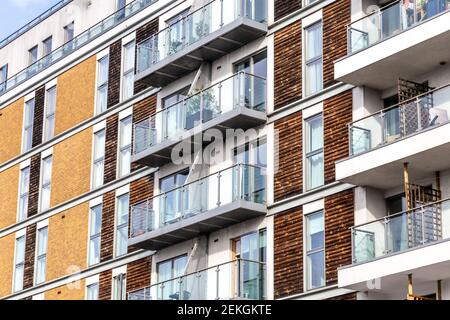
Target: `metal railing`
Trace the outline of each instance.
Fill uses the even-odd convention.
[[[238,200],[243,200],[262,204],[266,202],[266,173],[265,168],[250,165],[238,164],[231,167],[182,186],[156,196],[138,204],[131,206],[131,238],[156,230],[207,211],[229,204]]]
[[[449,235],[442,232],[442,217],[447,215],[450,210],[450,199],[445,199],[414,208],[403,212],[391,215],[369,222],[355,226],[351,228],[352,238],[352,251],[353,263],[359,263],[375,259],[391,253],[399,252],[424,245],[441,240]]]
[[[96,38],[103,34],[150,5],[158,1],[159,0],[135,0],[103,20],[50,53],[13,76],[6,81],[0,84],[0,96],[20,84],[77,50]]]
[[[0,41],[0,49],[1,49],[11,42],[18,38],[18,37],[26,32],[56,12],[62,8],[66,5],[73,1],[74,0],[62,0],[54,5],[49,9],[44,12],[25,25],[20,28],[7,37]]]
[[[189,46],[226,25],[242,17],[246,17],[259,22],[265,22],[267,18],[267,0],[261,0],[250,1],[241,0],[213,0],[200,8],[179,19],[179,20],[138,44],[137,49],[137,73],[141,72],[149,68],[154,64]]]
[[[127,294],[129,300],[219,300],[242,299],[262,300],[266,298],[266,267],[265,263],[256,261],[239,259],[212,267],[204,269],[165,281],[153,285]]]
[[[236,74],[220,82],[198,92],[154,114],[145,120],[138,123],[134,124],[133,145],[133,153],[136,154],[164,141],[172,139],[175,140],[188,130],[192,129],[199,125],[212,120],[223,114],[233,110],[239,107],[243,107],[264,112],[266,109],[266,80],[260,77],[242,72]]]
[[[450,117],[450,84],[432,90],[400,103],[360,119],[349,124],[349,142],[350,154],[353,155],[368,151],[411,135],[448,122]]]
[[[385,39],[395,35],[418,24],[446,11],[450,8],[450,2],[447,0],[400,0],[387,5],[368,15],[352,23],[347,26],[348,36],[348,50],[349,54],[363,50]]]

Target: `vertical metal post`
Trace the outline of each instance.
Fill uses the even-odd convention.
[[[438,300],[442,300],[442,280],[438,280],[437,283],[437,290],[436,299]]]
[[[413,289],[412,278],[412,274],[408,274],[408,287],[407,291],[408,293],[407,300],[413,300]]]
[[[424,208],[422,205],[421,212],[421,229],[422,239],[421,243],[424,244],[425,244],[425,227],[424,212]]]
[[[406,200],[406,209],[407,211],[411,209],[410,205],[411,205],[410,201],[409,184],[409,177],[408,164],[406,161],[403,166],[404,185],[405,196]]]
[[[220,26],[221,28],[224,24],[223,19],[224,8],[223,7],[223,0],[220,0],[220,11],[221,9],[220,16]]]
[[[384,235],[385,251],[386,255],[388,252],[389,254],[391,250],[389,247],[389,240],[390,226],[390,222],[389,218],[384,218]]]
[[[217,176],[218,180],[218,187],[217,192],[218,190],[217,198],[218,196],[217,201],[217,206],[220,207],[221,203],[220,191],[221,187],[221,171],[220,171]]]
[[[421,113],[422,113],[421,111],[420,102],[420,98],[417,98],[416,101],[417,118],[417,122],[418,128],[417,126],[417,131],[421,131],[422,130]]]
[[[219,300],[220,299],[219,292],[219,282],[220,284],[219,279],[220,268],[221,267],[217,266],[216,271],[216,300]]]

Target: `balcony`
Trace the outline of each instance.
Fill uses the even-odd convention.
[[[136,81],[141,81],[153,87],[162,87],[175,80],[193,71],[197,70],[204,61],[213,61],[266,34],[267,30],[266,17],[267,17],[266,0],[258,0],[251,2],[246,1],[214,0],[149,38],[138,44]]]
[[[196,134],[211,129],[218,129],[222,131],[228,128],[246,129],[260,125],[266,122],[266,80],[260,77],[240,72],[189,97],[169,107],[158,112],[147,119],[134,125],[134,153],[132,157],[132,162],[137,162],[151,167],[159,166],[171,162],[172,156],[172,149],[181,142],[191,138]]]
[[[265,264],[261,262],[240,259],[219,265],[192,273],[166,281],[158,283],[146,288],[130,293],[129,292],[128,300],[237,300],[242,299],[263,300],[266,296],[266,271]]]
[[[201,233],[207,233],[253,218],[266,214],[266,173],[264,168],[241,164],[218,172],[165,193],[131,207],[131,237],[128,242],[130,246],[151,250],[157,250],[192,238]]]
[[[15,87],[31,78],[74,52],[80,48],[85,46],[93,40],[104,34],[131,17],[142,11],[146,8],[158,1],[159,0],[135,0],[124,7],[88,29],[77,36],[60,47],[54,50],[49,54],[29,66],[11,77],[6,81],[0,84],[0,96],[1,96]],[[69,2],[67,1],[61,1],[61,5]]]
[[[450,40],[450,3],[445,0],[417,0],[407,1],[401,0],[384,7],[379,10],[352,23],[348,27],[348,55],[335,62],[335,78],[340,81],[358,86],[368,86],[380,90],[394,86],[399,77],[414,79],[419,75],[430,71],[439,66],[440,62],[448,62],[450,58],[448,47]]]
[[[442,171],[450,167],[446,157],[450,152],[450,85],[446,85],[366,117],[349,124],[350,157],[336,163],[336,176],[338,180],[356,185],[369,186],[381,189],[387,189],[396,186],[398,181],[402,181],[403,177],[402,167],[405,162],[409,163],[410,176],[411,180],[419,180],[437,171]]]
[[[367,283],[379,278],[380,282],[377,292],[394,292],[401,288],[406,290],[407,274],[413,274],[414,282],[418,287],[429,282],[450,278],[450,199],[445,199],[373,221],[352,228],[352,246],[353,264],[342,268],[338,270],[339,287],[364,291],[370,289]]]

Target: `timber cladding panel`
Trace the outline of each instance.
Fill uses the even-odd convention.
[[[0,173],[0,196],[1,202],[0,225],[0,230],[15,223],[17,219],[17,210],[19,183],[20,169],[20,165],[16,165]]]
[[[289,116],[275,122],[274,126],[276,134],[278,137],[275,150],[278,150],[278,158],[275,154],[275,164],[277,169],[274,178],[274,197],[276,202],[294,195],[300,194],[303,188],[302,161],[302,115],[300,111]]]
[[[33,287],[34,283],[34,271],[35,261],[36,239],[36,233],[37,225],[35,224],[27,227],[26,233],[25,254],[24,271],[23,288],[26,289]]]
[[[121,68],[122,62],[121,64],[122,50],[122,40],[118,40],[110,46],[109,61],[109,71],[108,86],[107,109],[119,103],[120,101],[120,94],[121,90],[120,86],[121,80]]]
[[[30,166],[30,177],[29,186],[28,209],[28,217],[31,217],[37,214],[39,210],[39,201],[40,179],[41,155],[42,154],[38,154],[31,157]]]
[[[153,35],[157,33],[159,29],[159,18],[156,18],[136,30],[136,44],[139,45],[139,43],[143,41]],[[149,87],[149,86],[139,81],[136,81],[134,87],[134,94],[136,94],[144,90]],[[136,66],[135,70],[138,70],[137,65],[137,60],[138,56],[137,47],[136,45],[135,66]]]
[[[99,280],[99,287],[98,300],[111,300],[112,294],[112,270],[110,270],[100,273]]]
[[[335,181],[335,162],[348,156],[349,154],[349,140],[348,125],[352,120],[352,91],[349,90],[324,101],[323,122],[324,120],[324,167],[325,183],[327,184]]]
[[[67,285],[50,290],[45,292],[45,297],[44,295],[45,300],[85,300],[85,280],[83,279],[81,280],[67,284]]]
[[[128,264],[127,269],[127,293],[128,293],[147,287],[151,285],[151,267],[152,261],[151,257],[147,257]]]
[[[90,187],[92,147],[92,128],[88,128],[70,137],[58,144],[54,146],[53,153],[52,183],[51,198],[51,205],[52,207],[67,201],[89,191]]]
[[[103,195],[102,216],[101,242],[100,262],[104,262],[113,259],[114,243],[114,238],[115,216],[115,192],[113,191],[107,193]]]
[[[45,86],[35,91],[35,103],[34,112],[33,127],[32,146],[35,147],[41,144],[43,139],[44,114],[45,94]]]
[[[55,117],[55,136],[92,117],[94,113],[95,87],[96,85],[96,57],[95,55],[78,64],[58,77],[56,106]]]
[[[340,58],[344,57],[347,53],[347,26],[351,21],[351,1],[339,0],[323,8],[323,83],[325,88],[335,83],[334,76],[334,62]]]
[[[8,106],[0,110],[0,135],[1,139],[0,148],[0,164],[20,154],[21,153],[22,133],[23,118],[24,104],[24,98],[20,98]]]
[[[325,255],[326,277],[326,284],[331,285],[337,283],[337,268],[351,264],[351,244],[351,232],[350,227],[354,226],[354,190],[350,189],[325,198]]]
[[[303,231],[302,233],[303,220],[302,207],[298,207],[288,211],[277,214],[274,219],[274,295],[275,299],[303,292]]]
[[[116,179],[117,171],[117,166],[118,144],[118,113],[107,118],[106,123],[105,149],[104,175],[104,184],[114,181]]]
[[[302,30],[301,21],[297,21],[275,33],[274,40],[274,108],[278,109],[301,98],[302,94]]]
[[[15,234],[13,233],[6,236],[0,238],[0,246],[1,250],[0,259],[0,298],[12,294],[13,276],[14,262],[15,240]]]
[[[75,273],[85,269],[87,265],[88,231],[89,221],[89,203],[85,202],[75,207],[69,209],[49,218],[48,231],[48,242],[47,261],[46,280],[49,281],[62,277],[66,275]]]
[[[292,13],[297,10],[301,9],[301,5],[302,1],[300,0],[275,0],[274,3],[274,13],[275,21],[276,21]]]

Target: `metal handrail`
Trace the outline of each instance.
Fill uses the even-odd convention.
[[[426,92],[413,97],[386,108],[382,109],[379,111],[375,112],[351,122],[346,125],[350,127],[352,126],[356,123],[366,119],[370,118],[379,114],[383,114],[394,109],[418,100],[422,97],[429,95],[435,92],[436,91],[443,89],[447,87],[450,87],[450,83],[430,90]]]
[[[26,24],[15,31],[11,34],[0,41],[0,49],[1,49],[38,24],[66,5],[74,0],[62,0],[57,3]]]
[[[204,272],[212,269],[216,269],[221,267],[227,265],[237,262],[245,262],[258,264],[263,267],[267,266],[265,262],[258,261],[239,258],[227,262],[197,270],[197,271],[184,274],[184,275],[167,280],[156,283],[149,286],[138,289],[128,293],[128,295],[131,295],[144,290],[149,289],[153,287],[157,287],[167,283],[170,283],[178,279],[178,280]]]
[[[0,96],[9,91],[10,89],[31,78],[38,73],[44,70],[58,61],[82,47],[105,32],[105,30],[109,30],[114,27],[151,5],[157,2],[159,0],[134,0],[134,1],[105,18],[71,40],[65,43],[61,46],[53,50],[48,54],[15,74],[1,84],[5,86],[4,90],[0,90]],[[137,2],[143,5],[141,9],[119,19],[117,19],[116,23],[110,25],[84,43],[69,51],[69,53],[64,53],[64,49],[68,48],[71,46],[75,47],[75,44],[82,38],[90,34],[107,21],[113,17],[124,12],[126,13],[128,9],[133,7]],[[59,50],[63,50],[61,56],[55,58],[46,66],[40,70],[36,71],[41,66],[54,54]],[[26,76],[21,81],[18,77],[27,72],[31,72],[31,76]],[[8,82],[15,78],[17,78],[15,83],[9,87]]]
[[[367,222],[357,225],[350,227],[351,230],[355,229],[374,223],[382,221],[386,221],[384,220],[389,219],[395,218],[402,215],[412,213],[412,212],[422,210],[427,207],[431,207],[444,202],[449,201],[450,201],[450,197],[445,199],[440,200],[433,202],[427,203],[427,204],[416,207],[412,209],[405,210],[388,216],[383,217]]]
[[[240,163],[242,164],[236,164],[225,169],[209,174],[198,179],[194,181],[187,183],[180,187],[176,187],[170,190],[151,197],[145,200],[138,202],[135,204],[131,206],[131,208],[136,207],[142,204],[152,201],[153,199],[161,197],[171,193],[175,191],[175,190],[182,189],[199,182],[200,181],[205,180],[211,177],[219,174],[225,171],[227,171],[237,167],[250,167],[264,171],[267,168],[249,164],[244,164]]]

